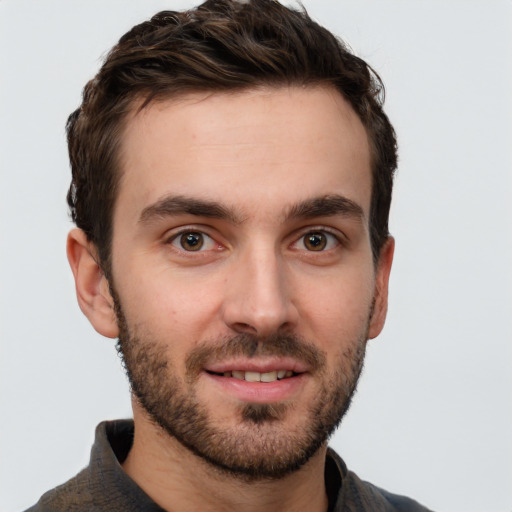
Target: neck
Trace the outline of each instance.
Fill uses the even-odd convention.
[[[134,405],[135,435],[133,445],[127,458],[123,464],[123,470],[161,507],[168,512],[201,510],[205,512],[240,510],[251,512],[280,512],[284,510],[325,512],[328,505],[324,479],[326,447],[322,447],[302,468],[280,479],[252,481],[228,474],[216,468],[191,452],[149,420],[144,412]]]

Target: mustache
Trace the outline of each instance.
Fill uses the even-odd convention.
[[[263,337],[248,333],[243,333],[219,341],[203,342],[192,350],[185,360],[187,374],[192,376],[197,375],[208,362],[219,361],[232,357],[241,357],[254,358],[264,356],[291,357],[307,364],[312,371],[320,371],[325,367],[326,361],[325,353],[296,334],[273,333],[267,336]]]

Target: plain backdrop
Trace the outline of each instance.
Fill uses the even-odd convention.
[[[512,71],[512,2],[508,0],[370,0],[312,1],[303,2],[314,18],[344,38],[358,55],[370,61],[387,85],[387,111],[398,133],[400,160],[390,226],[398,244],[391,280],[389,319],[382,335],[370,343],[366,367],[352,408],[331,443],[359,476],[391,491],[410,495],[434,510],[456,512],[512,512]],[[87,464],[95,426],[101,420],[130,416],[128,386],[112,342],[97,335],[77,308],[72,278],[65,256],[65,237],[71,226],[64,200],[70,177],[64,131],[67,115],[78,106],[83,85],[95,74],[105,53],[128,28],[162,9],[190,7],[191,2],[152,0],[0,0],[0,207],[1,211],[0,294],[1,363],[0,372],[0,511],[15,512],[33,504],[44,491],[68,479]]]

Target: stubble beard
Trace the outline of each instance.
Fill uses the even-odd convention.
[[[327,374],[325,354],[313,345],[292,334],[275,334],[264,339],[245,334],[226,339],[202,343],[192,350],[186,360],[186,378],[184,383],[177,377],[173,365],[166,352],[166,346],[135,330],[130,332],[118,300],[115,296],[119,332],[118,349],[134,395],[153,422],[196,455],[223,473],[247,482],[268,479],[279,479],[301,468],[319,449],[336,429],[350,405],[363,365],[367,336],[367,327],[356,342],[348,343],[346,350],[340,354],[334,372]],[[264,404],[246,404],[239,407],[236,424],[223,428],[214,424],[206,405],[198,400],[194,386],[206,361],[241,355],[249,358],[260,356],[291,356],[307,363],[313,375],[322,382],[315,399],[309,406],[301,424],[290,430],[283,423],[292,404],[288,403]]]

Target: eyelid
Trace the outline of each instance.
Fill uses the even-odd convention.
[[[178,251],[198,256],[202,253],[217,249],[219,251],[227,247],[225,241],[219,241],[220,235],[212,234],[211,229],[207,226],[194,224],[173,228],[167,231],[162,238],[164,244],[170,245],[182,235],[186,233],[199,233],[211,240],[217,246],[212,249],[204,249],[196,251],[187,251],[182,248],[174,248]],[[292,237],[291,247],[295,246],[300,243],[301,239],[308,234],[313,233],[324,233],[335,238],[340,246],[345,246],[348,242],[347,235],[338,229],[322,225],[309,225],[296,230],[291,236]],[[328,252],[335,249],[335,248],[317,252]],[[300,250],[307,251],[305,248]]]
[[[191,232],[195,232],[204,234],[212,238],[214,237],[210,234],[210,230],[207,226],[199,224],[188,224],[184,225],[180,225],[166,230],[162,237],[163,241],[169,241],[176,238],[176,237],[185,233]]]
[[[296,231],[294,235],[294,240],[291,245],[297,244],[303,237],[311,233],[324,233],[331,236],[335,238],[341,246],[348,244],[348,239],[346,235],[340,230],[325,226],[321,225],[311,225]]]
[[[219,237],[214,237],[209,231],[207,227],[199,225],[189,225],[178,227],[171,230],[167,231],[163,238],[164,244],[172,246],[175,249],[180,252],[198,256],[199,254],[217,249],[220,250],[225,246],[216,239]],[[215,247],[203,249],[203,248],[197,251],[188,251],[183,248],[174,246],[173,242],[180,239],[179,238],[183,235],[189,233],[198,233],[207,239],[211,240]]]

